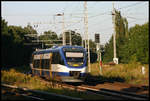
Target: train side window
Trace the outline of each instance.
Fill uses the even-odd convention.
[[[64,65],[64,62],[59,52],[58,55],[59,59],[58,57],[58,63],[62,65]]]
[[[58,52],[55,53],[56,61],[55,59],[55,64],[59,64],[59,60],[60,56]]]
[[[57,52],[53,52],[52,60],[52,64],[58,64],[58,57]]]
[[[34,68],[39,68],[40,66],[40,60],[34,60]]]
[[[64,65],[64,62],[62,58],[61,60],[61,56],[59,52],[54,52],[53,55],[52,60],[52,64],[59,64]]]
[[[33,62],[33,68],[36,68],[36,63],[34,59]]]
[[[41,59],[41,68],[42,68],[46,67],[44,66],[45,62],[45,59]]]
[[[32,63],[34,55],[32,54],[30,57],[30,61],[29,59],[30,63]]]
[[[42,59],[42,61],[41,65],[43,69],[49,69],[49,65],[50,59]]]
[[[49,69],[49,65],[50,59],[45,59],[44,63],[44,67],[45,69]]]
[[[56,56],[55,57],[55,52],[53,52],[52,59],[52,64],[55,64]]]

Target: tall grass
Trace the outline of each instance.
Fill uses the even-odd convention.
[[[100,69],[97,63],[93,63],[95,64],[91,64],[91,72],[90,74],[94,77],[98,77],[95,79],[107,81],[112,80],[116,80],[119,78],[124,79],[125,84],[126,83],[135,84],[144,84],[149,85],[149,65],[143,65],[138,63],[126,64],[121,64],[109,66],[110,65],[102,65],[102,74],[100,74]],[[79,92],[81,93],[74,91],[68,90],[61,88],[54,88],[49,85],[48,86],[45,82],[41,82],[39,77],[35,76],[33,77],[30,75],[26,75],[20,72],[20,71],[24,71],[21,68],[17,69],[18,68],[13,68],[9,70],[1,70],[1,82],[4,83],[15,85],[21,87],[26,87],[30,89],[34,89],[51,92],[54,92],[58,94],[70,95],[76,97],[80,97],[86,99],[99,99],[103,98],[95,95],[90,95],[83,93],[85,92]],[[141,71],[141,67],[144,66],[145,68],[146,73],[143,75]]]
[[[124,79],[126,83],[137,84],[148,84],[149,82],[149,66],[148,64],[144,65],[143,65],[139,63],[132,63],[130,64],[125,64],[111,65],[113,66],[109,65],[102,65],[102,73],[101,77],[102,76],[106,78],[120,78]],[[99,67],[97,63],[95,63],[91,65],[91,75],[96,76],[100,76],[100,68]],[[145,74],[142,74],[142,66],[146,67],[145,68],[145,72],[146,70]]]
[[[43,91],[52,92],[57,94],[61,94],[70,96],[77,97],[85,99],[104,99],[104,97],[103,96],[93,95],[89,95],[85,92],[79,92],[75,90],[71,90],[63,88],[53,87],[51,85],[47,85],[47,83],[45,82],[41,82],[40,80],[41,78],[36,76],[32,77],[31,75],[26,75],[20,72],[18,72],[18,68],[16,71],[16,68],[14,69],[15,68],[8,70],[2,70],[1,73],[1,79],[2,83],[5,83],[18,86],[19,87],[26,87],[30,89],[39,90]]]
[[[26,75],[22,73],[18,72],[14,69],[13,68],[8,71],[4,70],[2,70],[1,73],[1,80],[3,84],[3,82],[6,83],[11,84],[19,86],[24,86],[22,85],[30,86],[30,88],[35,89],[39,87],[40,86],[41,87],[45,84],[41,82],[40,81],[39,79],[41,78],[34,76],[36,77],[31,77],[31,75]]]

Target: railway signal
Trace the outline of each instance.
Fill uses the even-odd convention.
[[[95,34],[95,39],[97,51],[98,57],[98,65],[100,69],[100,74],[102,74],[102,61],[101,56],[100,43],[100,34]]]
[[[99,34],[95,34],[95,41],[96,43],[100,43],[100,39]]]

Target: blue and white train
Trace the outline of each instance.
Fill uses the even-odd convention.
[[[71,46],[65,45],[67,46],[58,46],[48,49],[44,49],[36,51],[33,52],[32,57],[32,61],[31,65],[32,73],[33,75],[37,75],[42,77],[51,78],[58,78],[63,82],[83,82],[85,78],[85,76],[87,72],[87,58],[86,51],[83,47],[79,46]]]

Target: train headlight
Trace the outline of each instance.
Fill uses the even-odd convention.
[[[73,66],[79,66],[79,64],[73,64]]]

